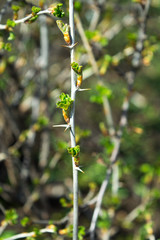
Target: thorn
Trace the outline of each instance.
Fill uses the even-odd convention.
[[[91,90],[91,88],[83,89],[77,87],[77,91],[86,91]]]
[[[72,125],[68,124],[65,129],[64,132],[66,132],[68,128],[72,127],[70,126]]]
[[[58,125],[53,125],[54,129],[56,127],[63,127],[67,128],[68,126],[68,124],[62,124]],[[69,126],[70,126],[70,125],[69,124]]]
[[[76,170],[81,172],[84,173],[84,171],[80,169],[80,168],[75,166],[75,168]]]
[[[60,46],[65,47],[71,49],[75,47],[78,43],[77,41],[75,44],[71,45],[62,45]]]

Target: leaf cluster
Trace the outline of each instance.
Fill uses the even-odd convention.
[[[5,215],[5,219],[8,223],[12,224],[16,224],[17,223],[18,215],[15,209],[9,209],[11,210],[6,210]]]
[[[97,104],[102,104],[103,102],[103,97],[104,97],[110,98],[112,95],[112,93],[111,89],[110,89],[106,86],[105,86],[98,84],[97,84],[95,92],[91,95],[90,100],[92,102],[99,103]]]
[[[41,11],[41,8],[39,7],[33,6],[32,9],[32,15],[37,15],[37,13]]]
[[[78,74],[82,74],[82,69],[83,67],[78,64],[79,63],[74,62],[70,64],[72,65],[71,66],[74,71]]]
[[[70,27],[67,23],[65,25],[62,20],[57,20],[56,22],[58,27],[63,34],[65,33],[69,33]]]
[[[69,95],[64,93],[61,93],[60,98],[62,100],[57,103],[57,108],[60,108],[65,110],[66,112],[68,110],[71,105],[72,105],[73,101]]]
[[[61,3],[59,3],[59,5],[58,3],[56,7],[53,7],[52,14],[56,17],[57,17],[61,18],[65,16],[65,11],[64,13],[63,9],[60,8],[64,5]]]
[[[70,148],[68,148],[68,153],[72,155],[72,157],[77,157],[79,155],[80,151],[80,147],[78,144],[77,146]]]

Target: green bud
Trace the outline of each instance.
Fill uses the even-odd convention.
[[[76,73],[81,75],[82,73],[82,69],[83,67],[78,64],[79,63],[74,62],[72,63],[71,64],[72,69],[76,72]]]
[[[32,14],[35,15],[42,10],[41,9],[40,7],[33,6],[32,9]]]
[[[7,27],[15,27],[16,24],[13,20],[9,19],[7,21]]]
[[[69,154],[73,155],[71,156],[73,157],[77,157],[79,155],[80,151],[80,147],[78,144],[77,146],[70,148],[67,149]]]

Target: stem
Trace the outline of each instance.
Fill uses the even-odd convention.
[[[27,21],[28,20],[34,16],[31,14],[29,14],[29,15],[21,19],[20,19],[13,21],[17,24],[23,23]],[[37,15],[50,14],[52,13],[52,11],[48,9],[40,11],[37,13]],[[4,30],[8,27],[7,26],[6,24],[0,24],[0,30]]]
[[[74,195],[73,204],[73,240],[77,240],[78,238],[78,172],[75,167],[74,159],[72,156],[73,175],[73,197]],[[76,75],[73,69],[71,67],[71,98],[74,100],[73,105],[72,111],[70,119],[70,133],[71,143],[71,147],[75,147],[76,146],[75,135],[75,126],[74,121],[75,123],[75,108],[76,92],[77,88],[76,87]],[[74,0],[69,0],[69,17],[70,33],[72,44],[73,46],[75,42],[75,37],[74,18]],[[74,48],[72,48],[71,50],[70,48],[70,52],[71,64],[74,60]]]

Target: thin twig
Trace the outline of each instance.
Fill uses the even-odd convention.
[[[77,12],[75,15],[75,19],[77,27],[77,29],[79,33],[82,40],[84,46],[87,52],[89,59],[90,62],[92,66],[94,72],[97,76],[99,73],[99,72],[98,68],[97,63],[93,54],[92,49],[85,34],[80,18]]]
[[[32,237],[33,236],[34,238],[36,234],[34,233],[36,232],[30,232],[28,233],[21,233],[8,238],[3,239],[6,240],[14,240],[23,238]],[[55,233],[55,230],[51,228],[47,227],[49,228],[44,228],[40,230],[40,233],[43,233],[41,234],[46,233]]]
[[[29,15],[21,19],[15,20],[14,19],[15,24],[25,23],[26,22],[34,16],[31,14],[29,14]],[[52,13],[52,10],[47,9],[45,10],[39,11],[37,14],[37,15],[50,14]],[[7,24],[0,24],[0,30],[5,30],[7,28]]]

